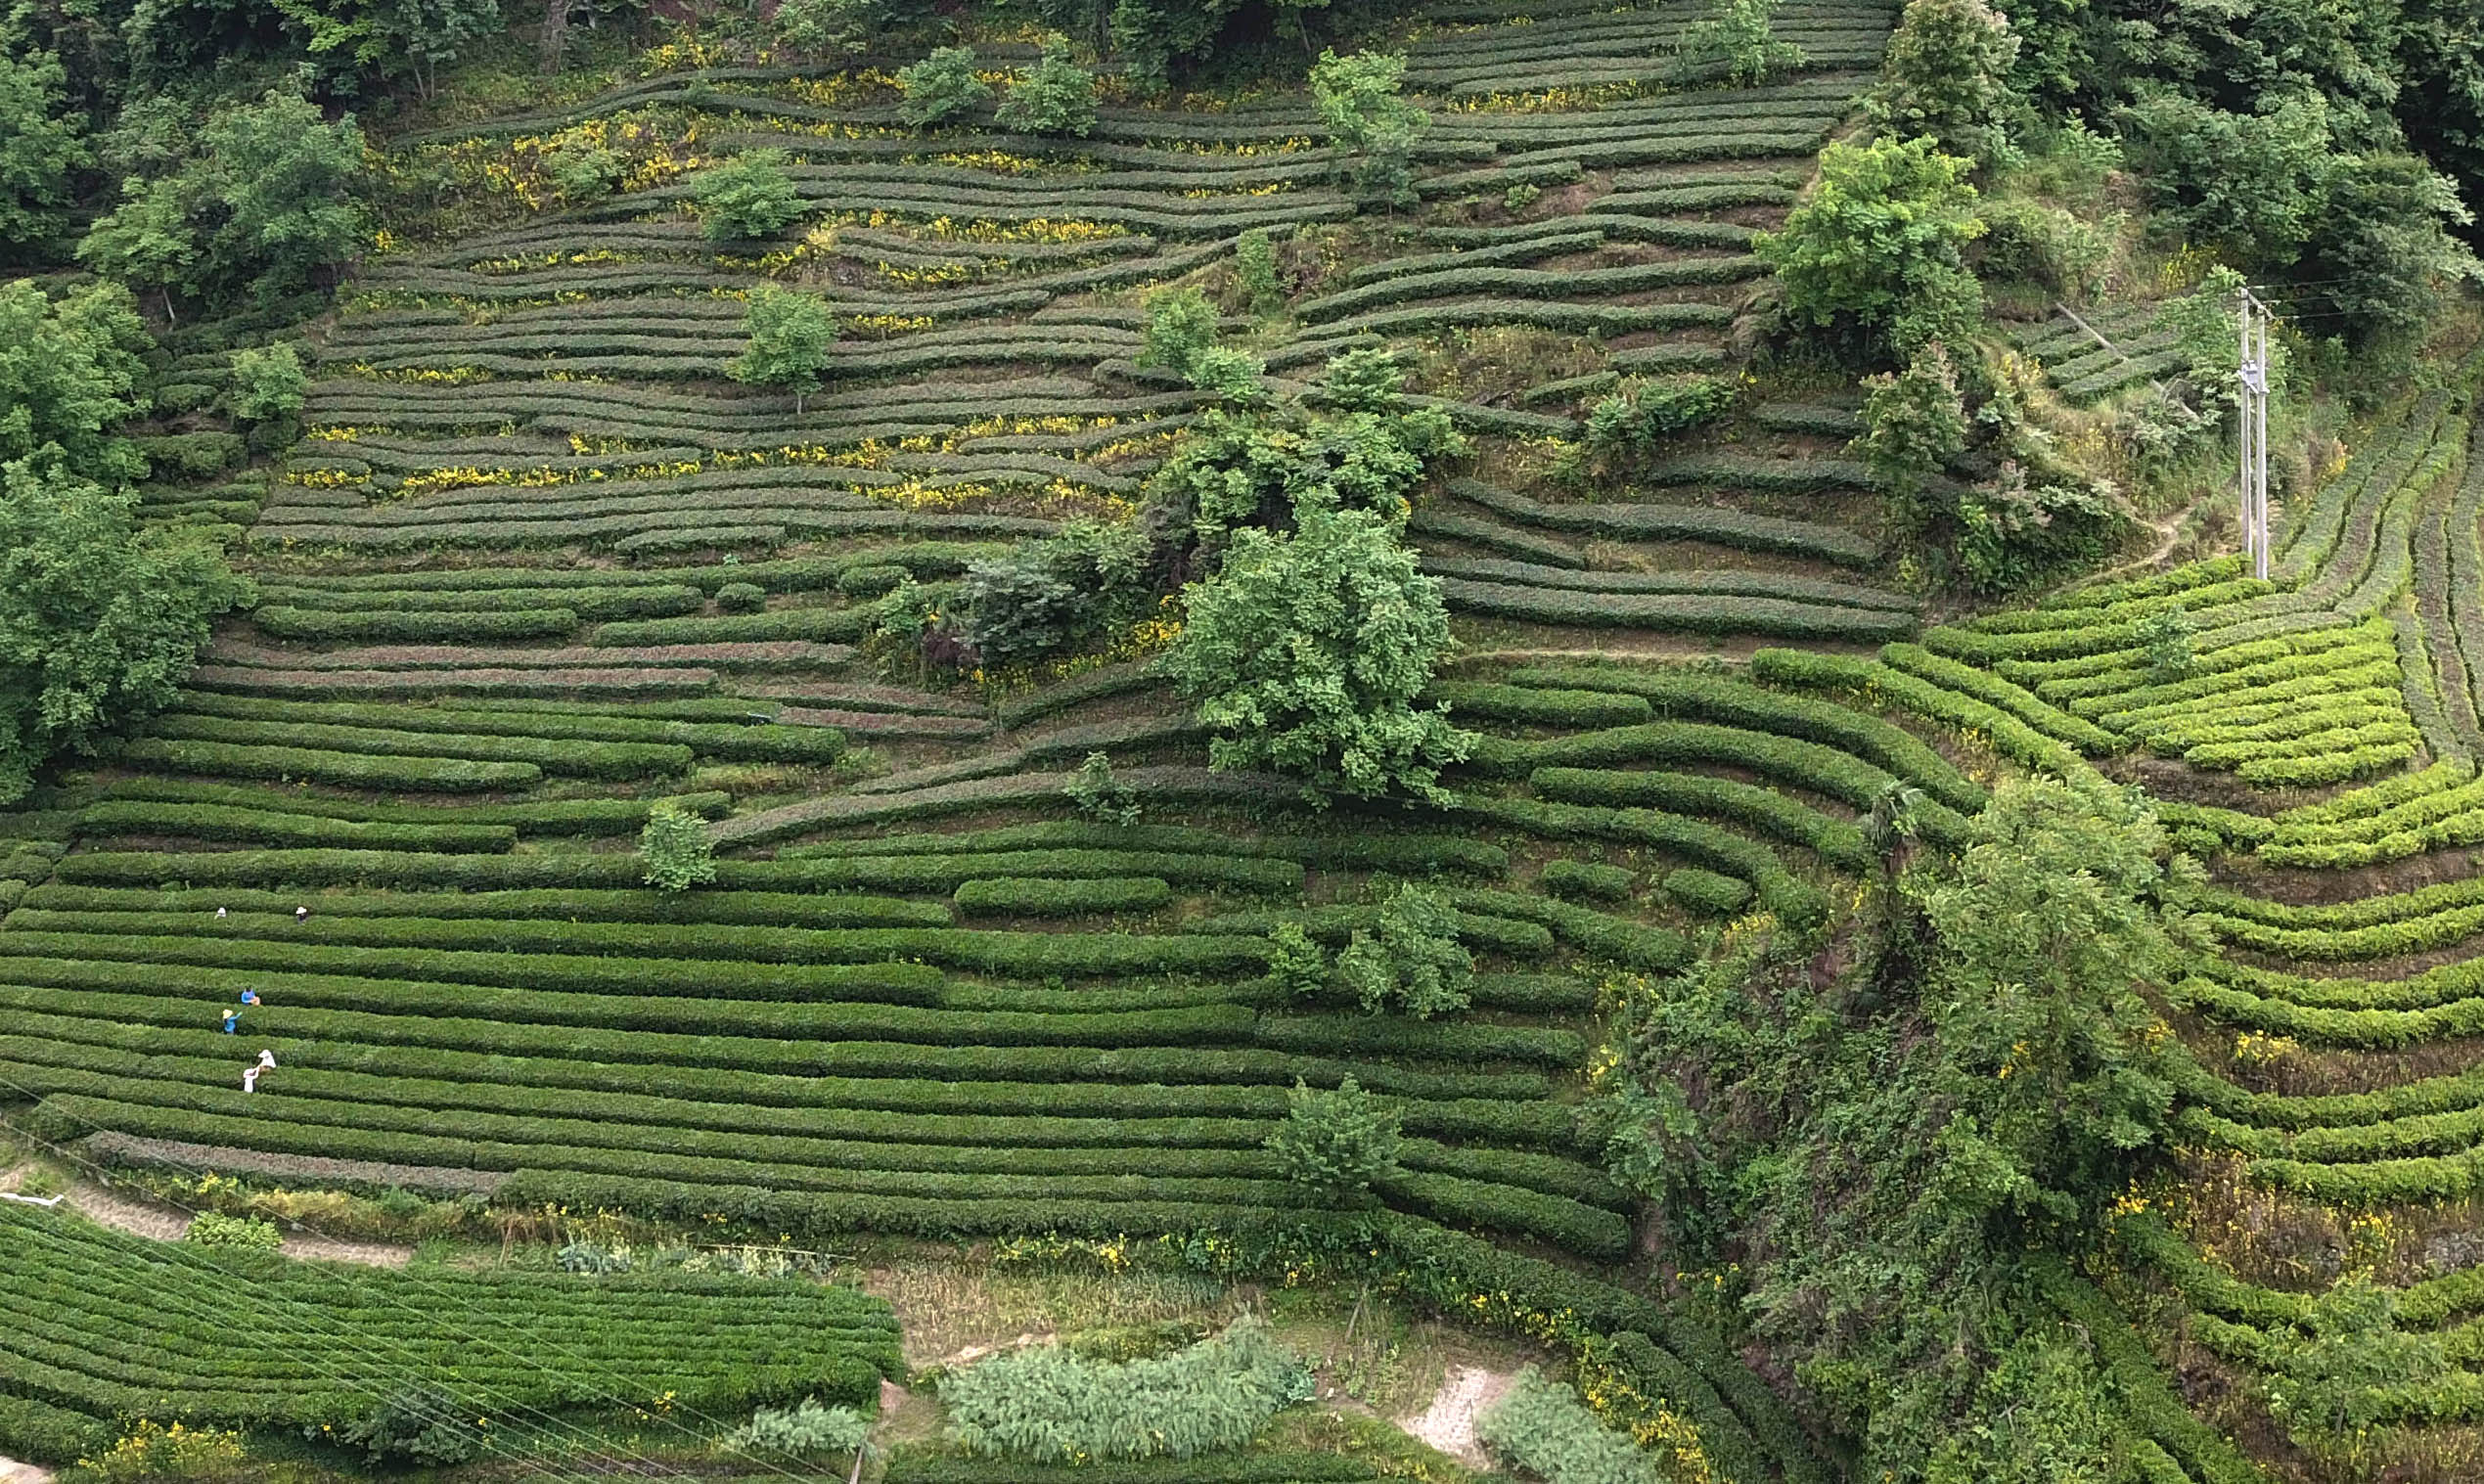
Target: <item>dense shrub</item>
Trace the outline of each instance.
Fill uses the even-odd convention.
[[[1468,1001],[1468,987],[1472,977],[1472,958],[1458,940],[1460,929],[1456,912],[1438,891],[1410,883],[1401,886],[1380,910],[1374,932],[1356,929],[1335,963],[1338,975],[1370,1012],[1392,1007],[1421,1018],[1465,1009]]]
[[[1629,1435],[1606,1426],[1569,1388],[1547,1380],[1531,1366],[1522,1370],[1502,1401],[1477,1418],[1476,1436],[1500,1458],[1555,1484],[1656,1484],[1667,1476]]]
[[[990,102],[992,90],[979,76],[975,52],[970,45],[936,48],[927,57],[900,69],[895,76],[905,98],[900,111],[907,122],[920,127],[940,123]]]
[[[1397,1113],[1368,1095],[1350,1075],[1334,1091],[1312,1089],[1297,1079],[1286,1120],[1264,1141],[1281,1173],[1326,1204],[1351,1199],[1398,1174],[1401,1134]]]
[[[1011,82],[996,113],[1002,128],[1036,134],[1085,136],[1095,127],[1097,109],[1094,76],[1073,62],[1066,37],[1056,34],[1045,39],[1040,60]]]
[[[271,1221],[252,1217],[239,1217],[208,1211],[195,1216],[183,1234],[182,1240],[198,1245],[230,1247],[273,1251],[282,1246],[282,1235]]]
[[[468,1462],[482,1454],[491,1442],[486,1419],[470,1417],[475,1407],[429,1384],[413,1384],[389,1392],[376,1407],[335,1429],[313,1423],[304,1433],[317,1440],[333,1440],[344,1447],[362,1449],[373,1463],[438,1467]]]
[[[853,1455],[866,1447],[876,1417],[847,1406],[823,1406],[814,1398],[806,1398],[794,1407],[758,1409],[748,1421],[727,1433],[720,1441],[722,1447],[737,1452],[799,1457],[816,1454]]]
[[[639,838],[639,858],[647,884],[674,893],[696,884],[711,883],[717,876],[712,843],[705,822],[694,814],[665,800],[653,806]]]
[[[790,156],[780,149],[758,149],[707,168],[694,180],[693,195],[708,239],[722,243],[770,237],[802,214],[801,197],[786,169]]]
[[[1186,1458],[1242,1448],[1283,1409],[1311,1398],[1310,1372],[1278,1345],[1261,1322],[1245,1318],[1216,1336],[1166,1357],[1116,1364],[1086,1359],[1057,1346],[1036,1347],[989,1359],[948,1374],[939,1385],[952,1440],[976,1455],[1061,1462],[1163,1457]]]
[[[1612,471],[1626,470],[1632,463],[1652,458],[1666,440],[1700,427],[1727,413],[1737,401],[1739,385],[1725,377],[1690,375],[1630,382],[1599,400],[1589,412],[1584,439],[1590,455]]]

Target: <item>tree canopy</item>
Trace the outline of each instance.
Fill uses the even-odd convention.
[[[1398,542],[1391,522],[1373,511],[1298,509],[1294,532],[1283,533],[1252,526],[1238,529],[1218,574],[1186,590],[1187,620],[1167,667],[1216,735],[1210,742],[1211,765],[1221,768],[1266,768],[1304,779],[1314,798],[1334,792],[1375,798],[1396,792],[1442,800],[1439,770],[1467,756],[1474,742],[1451,724],[1445,707],[1415,703],[1452,644],[1438,581],[1419,573],[1415,554]]]
[[[120,423],[145,410],[140,351],[150,342],[125,291],[110,285],[97,286],[52,300],[30,280],[0,284],[0,460],[23,460],[45,453],[77,477],[117,482],[143,474],[145,465],[118,430]]]
[[[58,752],[96,750],[109,731],[170,701],[215,615],[250,600],[251,584],[231,572],[213,539],[196,529],[135,526],[133,497],[109,491],[71,472],[56,451],[0,464],[0,804],[23,796],[38,766]]]

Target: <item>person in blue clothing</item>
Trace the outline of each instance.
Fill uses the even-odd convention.
[[[240,995],[240,1003],[245,1006],[257,1006],[260,1002],[259,997],[254,989],[245,988]]]
[[[237,1011],[229,1008],[223,1012],[222,1032],[229,1035],[236,1033]]]

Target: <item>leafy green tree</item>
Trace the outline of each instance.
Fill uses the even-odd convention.
[[[790,157],[782,149],[758,149],[701,172],[693,191],[707,238],[717,242],[759,239],[775,234],[802,214],[801,196],[786,169]]]
[[[1338,976],[1368,1011],[1377,1013],[1390,1007],[1422,1019],[1467,1008],[1473,971],[1471,955],[1460,944],[1458,917],[1445,895],[1433,888],[1406,882],[1380,907],[1375,930],[1356,930],[1335,963]]]
[[[899,70],[896,78],[904,96],[901,113],[908,123],[920,127],[937,124],[990,103],[992,91],[979,75],[975,51],[967,45],[935,49],[927,57]]]
[[[26,248],[50,242],[64,227],[73,192],[73,176],[92,161],[77,116],[66,100],[67,73],[57,54],[39,52],[20,59],[0,51],[0,242]]]
[[[727,365],[728,375],[744,383],[790,389],[795,394],[795,414],[800,415],[804,394],[818,386],[830,359],[830,350],[837,337],[837,324],[825,302],[815,295],[761,283],[749,292],[743,328],[748,340],[744,354]]]
[[[1374,1185],[1398,1175],[1402,1137],[1398,1114],[1366,1092],[1352,1076],[1346,1076],[1335,1091],[1314,1090],[1298,1079],[1290,1097],[1287,1116],[1264,1142],[1283,1176],[1325,1203],[1360,1197]]]
[[[1984,231],[1974,207],[1979,195],[1965,179],[1972,162],[1940,153],[1932,140],[1919,138],[1830,145],[1821,155],[1818,187],[1788,216],[1782,231],[1757,235],[1753,250],[1776,271],[1790,318],[1822,328],[1849,324],[1907,352],[1933,338],[1957,340],[1981,315],[1980,290],[1961,259],[1964,247]]]
[[[301,40],[303,50],[337,93],[355,94],[365,81],[402,76],[414,83],[418,97],[428,101],[436,96],[437,69],[502,27],[498,0],[271,0],[271,6]]]
[[[330,123],[315,105],[295,94],[271,89],[258,103],[226,109],[211,115],[201,135],[202,157],[184,172],[191,217],[210,224],[204,238],[206,270],[215,281],[247,287],[264,302],[300,291],[360,250],[370,235],[368,217],[358,196],[368,185],[363,133],[350,115]]]
[[[996,119],[1003,128],[1030,134],[1086,136],[1098,118],[1094,75],[1073,62],[1067,38],[1057,34],[1045,41],[1040,61],[1012,82],[997,111]]]
[[[1248,526],[1236,531],[1220,573],[1186,590],[1187,622],[1166,665],[1212,730],[1211,766],[1222,769],[1269,768],[1304,779],[1314,801],[1332,789],[1370,798],[1397,791],[1445,802],[1438,770],[1468,755],[1474,740],[1451,725],[1445,708],[1414,704],[1452,644],[1438,580],[1423,576],[1390,521],[1372,512],[1311,508],[1296,511],[1297,529],[1287,536]]]
[[[886,33],[927,19],[930,8],[926,0],[784,0],[773,15],[773,27],[781,44],[814,58],[862,52]]]
[[[1881,79],[1868,103],[1874,117],[1903,134],[1933,137],[1945,152],[1990,164],[2009,164],[2016,156],[2010,144],[2010,122],[2025,108],[2011,81],[2021,43],[2005,16],[1985,0],[1908,0],[1883,59]]]
[[[1148,318],[1137,365],[1162,368],[1189,378],[1198,355],[1216,345],[1220,318],[1215,304],[1196,286],[1156,292],[1147,303]]]
[[[2162,684],[2186,678],[2194,669],[2193,627],[2186,609],[2170,606],[2146,614],[2136,627],[2139,646],[2145,659],[2148,680],[2152,684]]]
[[[713,842],[703,819],[672,800],[659,800],[651,809],[637,845],[645,882],[665,892],[679,892],[716,879],[717,872],[713,857]]]
[[[1772,17],[1779,0],[1714,0],[1708,16],[1685,28],[1676,62],[1685,73],[1697,74],[1709,67],[1722,64],[1728,80],[1738,87],[1757,87],[1774,75],[1804,66],[1808,59],[1802,48],[1776,37]]]
[[[1199,289],[1193,287],[1157,294],[1149,302],[1149,318],[1138,365],[1164,367],[1225,402],[1247,402],[1257,397],[1266,367],[1257,357],[1216,343],[1219,318],[1217,309]]]
[[[2334,111],[2319,92],[2267,97],[2254,112],[2232,112],[2173,88],[2152,84],[2114,115],[2125,151],[2157,212],[2167,223],[2192,241],[2227,248],[2237,261],[2288,263],[2310,240],[2324,202],[2326,179],[2335,153]]]
[[[247,291],[268,303],[312,286],[362,248],[369,221],[358,196],[368,185],[364,137],[350,115],[330,123],[317,107],[295,94],[271,89],[259,102],[220,109],[198,133],[198,151],[171,163],[159,157],[170,143],[158,140],[134,152],[172,170],[159,177],[129,176],[121,202],[90,230],[78,255],[98,271],[134,287],[160,291],[169,317],[176,292],[221,295]]]
[[[132,175],[124,180],[119,204],[92,226],[75,250],[78,259],[103,276],[137,290],[158,292],[167,321],[177,323],[176,294],[199,292],[198,273],[204,251],[193,220],[184,183],[176,179],[149,179]]]
[[[299,414],[306,393],[307,376],[292,343],[280,342],[263,348],[235,350],[230,357],[232,375],[228,400],[234,415],[248,422],[269,422]]]
[[[1940,340],[1930,340],[1916,351],[1902,372],[1865,378],[1864,433],[1854,440],[1853,451],[1861,454],[1874,485],[1889,499],[1894,522],[1908,535],[1919,537],[1939,522],[1930,492],[1936,478],[1967,449],[1969,424],[1955,366]]]
[[[1152,478],[1142,518],[1160,565],[1180,572],[1220,556],[1229,529],[1243,524],[1287,528],[1305,505],[1376,511],[1391,520],[1404,518],[1407,493],[1423,476],[1428,460],[1464,452],[1465,442],[1440,409],[1411,405],[1402,392],[1403,374],[1387,351],[1376,348],[1341,353],[1326,367],[1311,396],[1327,410],[1316,415],[1296,401],[1249,415],[1213,408]],[[1211,351],[1199,354],[1201,382],[1212,378]],[[1259,363],[1250,360],[1245,367],[1255,382]]]
[[[2156,1020],[2139,988],[2163,983],[2178,962],[2177,943],[2156,908],[2169,877],[2165,834],[2143,801],[2113,787],[2035,779],[2005,784],[1977,820],[1953,876],[1925,887],[1918,897],[1937,946],[1928,1009],[1951,1067],[1955,1110],[1938,1137],[1945,1163],[1938,1197],[2016,1222],[2066,1228],[2095,1219],[2129,1183],[2134,1159],[2162,1139],[2174,1098],[2168,1068],[2149,1032]]]
[[[108,731],[169,703],[217,614],[251,600],[251,584],[232,573],[215,542],[201,530],[164,526],[138,529],[132,496],[109,492],[67,469],[56,451],[0,464],[0,804],[24,795],[37,766],[62,751],[93,752]]]
[[[2450,289],[2462,282],[2484,283],[2484,262],[2450,234],[2476,221],[2455,183],[2419,157],[2401,152],[2362,154],[2339,162],[2328,172],[2313,234],[2293,268],[2301,279],[2320,286],[2315,295],[2328,313],[2339,315],[2352,340],[2367,343],[2382,337],[2417,337],[2437,322],[2450,303]]]
[[[145,473],[144,463],[117,430],[122,422],[146,410],[147,400],[138,387],[145,371],[138,352],[150,342],[125,291],[114,285],[98,285],[52,301],[29,280],[0,285],[0,461],[26,459],[52,449],[70,475],[118,483]]]
[[[780,46],[802,55],[826,58],[842,52],[861,39],[861,28],[857,23],[856,7],[847,0],[781,0],[769,21]]]
[[[1420,200],[1414,186],[1413,152],[1429,123],[1429,115],[1402,96],[1406,60],[1402,55],[1365,51],[1343,56],[1325,50],[1311,71],[1310,82],[1316,109],[1332,146],[1342,154],[1341,174],[1350,193],[1360,202],[1402,208]]]

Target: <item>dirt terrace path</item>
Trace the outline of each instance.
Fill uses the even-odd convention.
[[[1516,1374],[1471,1366],[1452,1368],[1425,1411],[1400,1424],[1410,1433],[1435,1449],[1474,1467],[1485,1468],[1491,1465],[1476,1437],[1477,1418],[1501,1401],[1513,1387]]]

